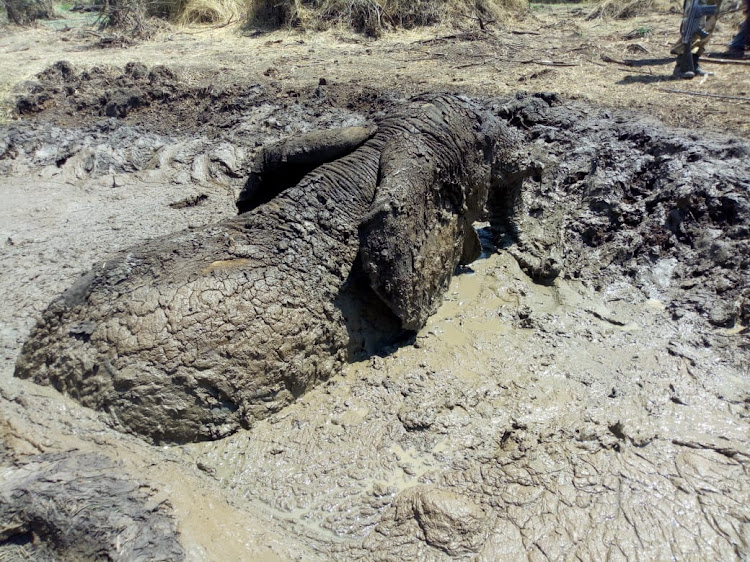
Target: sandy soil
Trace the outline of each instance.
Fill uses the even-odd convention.
[[[594,107],[631,109],[669,125],[694,128],[696,137],[723,132],[722,142],[750,136],[749,102],[666,93],[659,88],[750,98],[748,66],[712,64],[718,75],[689,82],[669,82],[673,64],[668,52],[680,17],[671,13],[625,21],[585,20],[579,7],[541,8],[507,29],[460,34],[444,28],[389,34],[377,41],[341,33],[278,32],[247,38],[237,28],[178,28],[124,49],[97,49],[98,37],[75,30],[0,30],[0,87],[6,112],[0,142],[0,295],[0,418],[2,469],[9,473],[35,455],[76,452],[103,454],[120,465],[123,476],[144,483],[149,510],[161,505],[173,519],[187,559],[434,559],[746,559],[750,554],[750,464],[748,331],[741,321],[717,322],[689,307],[696,286],[678,279],[679,259],[665,255],[636,278],[621,275],[562,277],[550,286],[533,283],[508,252],[498,251],[487,238],[484,257],[456,275],[443,305],[417,335],[346,369],[275,416],[219,442],[157,448],[111,429],[102,417],[51,389],[13,378],[14,361],[36,318],[48,303],[93,265],[138,242],[231,215],[251,157],[258,145],[299,131],[360,122],[382,97],[446,90],[478,96],[512,96],[517,90],[552,91]],[[29,91],[28,81],[60,59],[80,69],[137,62],[171,68],[190,97],[107,120],[96,106],[44,105],[41,113],[14,114],[16,97]],[[36,552],[34,542],[0,536],[0,547],[11,560]],[[734,28],[722,24],[715,44],[726,44]],[[626,41],[626,33],[648,26],[650,34]],[[231,106],[232,94],[253,104]],[[633,67],[602,59],[639,61]],[[94,99],[82,85],[80,100]]]
[[[238,27],[174,29],[161,34],[156,41],[140,42],[126,48],[100,48],[100,37],[73,28],[55,32],[42,27],[21,32],[0,31],[0,94],[9,92],[57,60],[93,65],[111,64],[121,66],[131,61],[168,65],[188,78],[204,83],[262,83],[294,96],[295,90],[315,87],[320,78],[359,90],[392,90],[409,94],[438,89],[480,95],[509,95],[519,90],[555,91],[571,99],[578,99],[609,107],[632,108],[657,117],[672,125],[702,128],[748,136],[747,102],[667,93],[664,88],[724,96],[750,97],[750,78],[746,66],[705,63],[717,75],[690,81],[670,81],[674,64],[669,49],[677,39],[679,14],[658,13],[626,20],[586,20],[587,6],[537,5],[528,16],[501,29],[459,31],[437,28],[387,34],[378,41],[342,32],[321,33],[284,31],[245,37]],[[738,26],[741,14],[735,13],[720,20],[710,50],[720,56]]]

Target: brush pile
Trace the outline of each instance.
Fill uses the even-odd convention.
[[[483,27],[487,24],[500,23],[508,20],[511,15],[524,12],[528,7],[526,0],[281,0],[253,0],[250,9],[249,24],[254,27],[269,28],[284,26],[321,30],[333,26],[348,28],[371,37],[379,37],[384,30],[398,28],[411,28],[447,22],[460,26],[469,23]]]
[[[595,4],[594,9],[588,14],[587,19],[591,20],[599,18],[626,19],[644,15],[658,11],[668,11],[673,7],[679,10],[681,6],[681,2],[673,0],[628,0],[624,1],[616,0],[604,0]]]

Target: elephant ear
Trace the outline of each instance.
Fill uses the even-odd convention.
[[[364,271],[368,274],[371,287],[401,321],[404,329],[419,330],[439,305],[457,265],[477,257],[480,248],[472,223],[482,211],[489,181],[489,168],[483,164],[484,155],[480,147],[447,139],[439,145],[434,144],[436,139],[443,140],[434,134],[415,134],[413,130],[388,142],[381,153],[380,181],[375,202],[360,228],[360,254]],[[450,135],[450,127],[461,124],[446,123],[445,136]],[[457,131],[455,138],[474,137]],[[437,122],[436,118],[430,120],[432,126]]]
[[[304,133],[263,147],[254,158],[248,180],[239,195],[236,205],[240,214],[250,211],[272,199],[287,188],[295,185],[307,174],[321,165],[335,160],[352,152],[374,135],[377,130],[377,126],[359,126]]]

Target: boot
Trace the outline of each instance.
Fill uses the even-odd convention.
[[[685,49],[678,57],[676,66],[674,70],[673,76],[682,79],[693,79],[696,75],[694,64],[694,56],[690,51],[690,49]]]
[[[709,71],[704,70],[699,64],[699,55],[695,54],[692,55],[693,63],[693,67],[694,75],[699,76],[705,76],[709,75],[710,76],[715,74]]]
[[[746,49],[750,46],[750,11],[747,17],[732,40],[729,45],[728,55],[734,58],[742,58]]]

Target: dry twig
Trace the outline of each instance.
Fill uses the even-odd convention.
[[[563,67],[575,67],[581,65],[574,63],[567,63],[559,61],[546,60],[530,59],[531,60],[515,61],[509,61],[521,64],[534,64],[546,66]]]
[[[727,64],[746,65],[750,65],[750,60],[743,60],[723,59],[719,58],[703,57],[700,62],[710,62],[718,64]]]
[[[682,90],[674,89],[660,88],[656,88],[660,91],[679,94],[713,98],[724,99],[739,101],[750,102],[750,97],[732,96],[699,92],[694,92]]]

